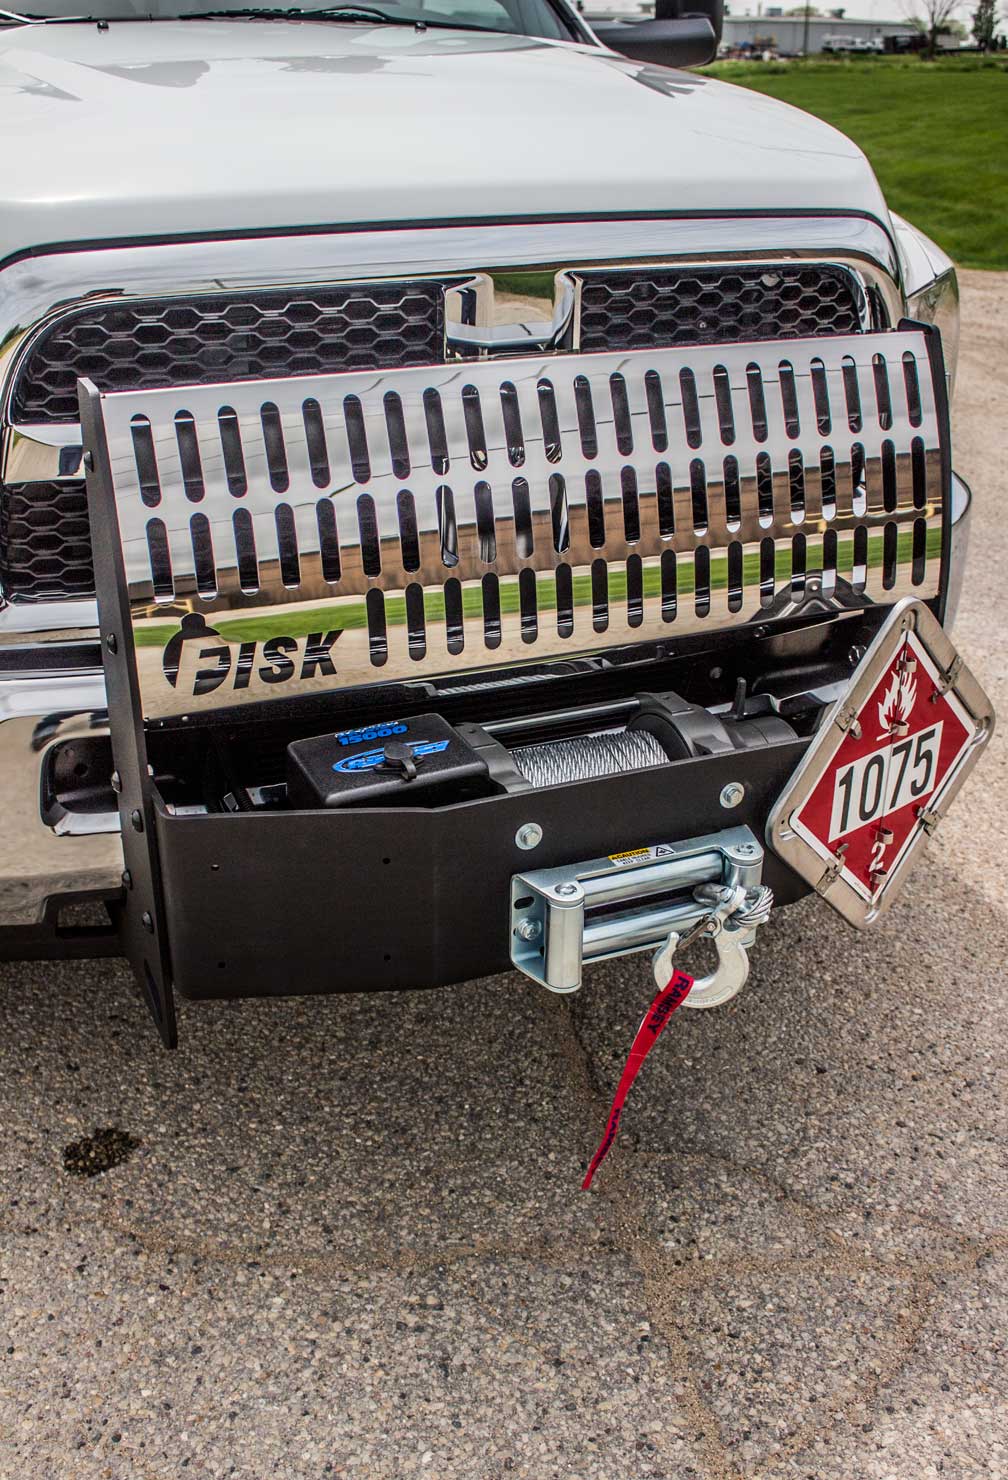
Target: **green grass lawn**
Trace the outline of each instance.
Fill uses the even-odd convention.
[[[871,161],[890,206],[930,235],[962,266],[1008,270],[1008,66],[998,59],[967,55],[927,63],[913,57],[775,63],[721,62],[702,71],[774,96],[825,119],[855,140]]]

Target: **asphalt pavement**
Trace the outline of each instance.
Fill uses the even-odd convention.
[[[3,1480],[368,1477],[563,1480],[857,1480],[1008,1477],[1008,1169],[1006,1165],[1006,749],[1002,730],[882,927],[860,936],[817,901],[783,912],[761,933],[749,986],[728,1008],[678,1015],[647,1062],[626,1110],[622,1139],[587,1195],[578,1188],[649,986],[640,960],[595,968],[575,1000],[551,998],[513,975],[443,992],[181,1007],[181,1049],[162,1053],[118,963],[0,967],[0,1476]],[[1008,492],[1008,274],[965,274],[955,464],[975,487],[974,540],[956,637],[1007,717],[1004,602]]]

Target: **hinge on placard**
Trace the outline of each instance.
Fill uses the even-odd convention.
[[[838,712],[835,722],[842,732],[848,733],[855,739],[859,739],[862,733],[857,710],[853,705],[847,705]]]
[[[930,808],[925,807],[921,807],[917,809],[916,815],[920,824],[929,837],[933,836],[940,820],[939,814]]]
[[[947,670],[941,670],[940,680],[931,697],[932,704],[946,694],[956,683],[963,667],[963,660],[957,653]]]
[[[831,860],[827,865],[824,872],[816,884],[816,891],[824,896],[841,873],[845,862],[845,857],[848,847],[847,842],[838,845]]]

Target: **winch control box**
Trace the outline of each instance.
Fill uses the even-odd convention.
[[[404,720],[390,720],[291,742],[287,749],[288,802],[293,808],[332,808],[375,805],[418,806],[464,799],[488,790],[489,774],[486,762],[456,730],[436,714],[423,714]]]

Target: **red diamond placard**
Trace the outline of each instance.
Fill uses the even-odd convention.
[[[923,833],[932,829],[993,729],[992,706],[928,609],[916,601],[897,607],[854,676],[849,691],[822,729],[770,817],[767,834],[774,849],[821,891],[853,924],[869,924],[890,900],[896,882]]]
[[[881,890],[928,809],[928,805],[970,745],[975,730],[966,712],[951,692],[942,693],[942,679],[912,631],[858,712],[857,737],[850,730],[794,820],[792,826],[827,855],[842,852],[843,876],[870,901]]]

